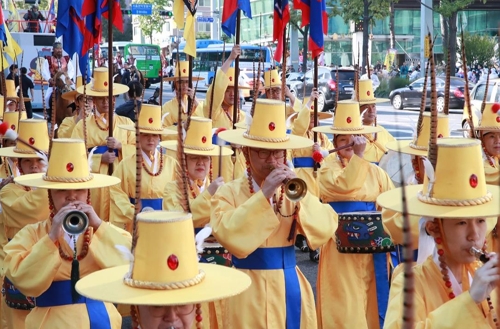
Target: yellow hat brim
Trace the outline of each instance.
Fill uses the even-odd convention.
[[[385,145],[386,148],[393,151],[411,155],[420,156],[425,156],[425,158],[428,154],[428,150],[424,150],[416,149],[411,147],[410,144],[413,140],[400,140],[398,141],[394,141],[390,142]]]
[[[113,186],[118,184],[122,181],[117,177],[100,174],[93,174],[93,179],[85,182],[81,182],[69,183],[48,181],[43,179],[44,173],[38,174],[32,174],[24,175],[14,178],[15,182],[21,185],[29,187],[34,187],[44,189],[73,190],[82,189],[92,189]]]
[[[14,151],[15,147],[14,146],[10,147],[0,148],[0,157],[17,158],[43,158],[37,153],[22,153],[16,152]]]
[[[412,185],[405,187],[407,203],[407,212],[411,215],[436,218],[475,218],[496,217],[500,215],[500,209],[499,205],[500,195],[500,187],[493,185],[486,185],[487,190],[492,194],[492,201],[481,205],[471,206],[448,206],[428,204],[418,200],[417,193],[423,189],[423,185]],[[402,188],[396,188],[383,193],[377,197],[377,204],[382,207],[402,213],[403,212],[402,193]]]
[[[247,126],[245,122],[243,121],[236,123],[235,126],[236,128],[241,129],[247,129]]]
[[[254,140],[247,138],[243,137],[243,131],[238,129],[233,130],[229,130],[223,131],[218,134],[219,138],[220,138],[232,144],[256,148],[269,149],[298,149],[310,147],[314,144],[312,140],[300,136],[292,135],[288,135],[288,140],[284,142],[267,142]]]
[[[372,104],[381,103],[390,102],[390,99],[384,98],[375,98],[375,99],[367,101],[363,101],[347,100],[342,100],[338,102],[341,103],[349,103],[354,101],[360,104],[361,105]]]
[[[493,126],[485,127],[477,126],[479,127],[474,127],[474,130],[479,131],[500,131],[500,126],[496,126],[492,127]],[[469,130],[464,130],[467,131]]]
[[[103,97],[107,97],[110,93],[106,90],[107,91],[95,91],[90,88],[92,88],[92,84],[88,84],[86,88],[85,92],[87,96]],[[114,96],[122,94],[128,92],[129,88],[128,86],[121,84],[117,83],[113,83],[113,94]],[[84,90],[85,86],[79,86],[76,91],[81,94],[84,94]]]
[[[335,129],[330,125],[326,125],[328,126],[322,126],[314,127],[312,130],[316,132],[327,133],[325,134],[344,135],[354,135],[367,134],[374,133],[382,131],[382,128],[378,127],[370,126],[363,126],[363,128],[359,130],[339,130]]]
[[[76,290],[82,295],[95,300],[128,305],[147,305],[158,306],[183,305],[213,301],[228,298],[236,295],[244,291],[250,287],[251,283],[250,277],[244,273],[238,270],[220,265],[210,264],[198,264],[199,268],[205,272],[205,277],[203,281],[196,285],[186,288],[167,290],[158,290],[134,288],[127,285],[122,281],[131,266],[125,265],[102,270],[92,273],[79,280],[76,285]]]
[[[66,100],[71,101],[75,101],[76,96],[81,94],[78,91],[74,90],[70,91],[69,91],[62,94],[61,97]]]
[[[245,89],[249,90],[254,88],[251,87],[238,85],[238,89]],[[230,83],[226,86],[229,87],[235,87],[234,83]]]
[[[190,149],[185,147],[184,149],[184,153],[187,154],[197,155],[210,156],[219,156],[220,154],[220,146],[216,145],[214,145],[214,149],[212,150],[205,151],[201,150]],[[178,145],[177,141],[169,140],[171,141],[166,141],[160,142],[160,146],[173,151],[177,151],[177,145]],[[230,148],[224,147],[222,147],[222,156],[229,156],[233,154],[233,152]]]
[[[150,134],[169,135],[177,135],[177,131],[173,131],[173,130],[166,128],[164,128],[160,131],[156,131],[144,129],[139,129],[140,133],[146,134]],[[125,125],[118,125],[119,128],[122,129],[130,131],[136,131],[136,127],[135,126]]]
[[[330,119],[334,117],[334,114],[330,112],[318,112],[318,120],[321,120]],[[297,119],[299,111],[294,113],[295,115],[291,118],[291,121],[293,122]],[[313,112],[314,114],[314,110],[310,110],[311,115]]]

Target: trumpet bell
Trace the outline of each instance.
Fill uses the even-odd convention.
[[[64,219],[62,225],[63,230],[70,235],[74,235],[81,234],[85,232],[89,225],[89,220],[86,214],[82,212],[78,211],[73,211],[68,213]]]
[[[307,185],[305,181],[299,178],[295,178],[288,180],[285,184],[285,195],[289,200],[293,202],[297,202],[304,198],[307,192]]]

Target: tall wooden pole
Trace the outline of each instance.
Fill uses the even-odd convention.
[[[283,40],[282,45],[283,43],[282,64],[282,74],[281,78],[282,88],[282,100],[286,102],[286,93],[285,89],[286,85],[286,78],[287,66],[286,64],[287,58],[286,54],[287,46],[286,40],[287,42],[286,33],[286,25],[283,31],[283,37],[282,35]]]
[[[191,90],[193,88],[192,79],[193,61],[193,57],[189,55],[187,55],[188,59],[188,71],[189,69],[188,76],[188,85]],[[193,99],[192,100],[189,96],[188,98],[188,105],[187,109],[188,115],[189,117],[191,114],[193,103]],[[195,94],[193,98],[194,98],[196,96]]]
[[[113,72],[112,68],[113,62],[113,23],[113,5],[112,1],[108,1],[111,2],[108,6],[108,86],[108,99],[109,109],[108,116],[108,136],[113,138],[113,114],[114,110],[113,91]],[[108,164],[108,175],[112,175],[113,171],[113,163]],[[112,153],[115,151],[111,148],[108,148],[108,152]]]
[[[233,129],[236,129],[236,126],[239,108],[239,82],[238,84],[239,78],[239,55],[235,60],[234,65],[235,69],[234,82],[234,94],[233,117]],[[240,26],[241,14],[241,10],[237,9],[237,15],[235,37],[235,46],[240,44]]]
[[[318,57],[317,55],[314,59],[314,73],[313,86],[313,90],[316,91],[318,90]],[[318,127],[318,100],[316,97],[314,100],[314,127]],[[314,168],[313,166],[314,171],[314,175],[316,178],[318,166],[317,163],[318,162],[314,162]],[[316,144],[318,139],[317,132],[314,132],[313,135],[313,140]]]

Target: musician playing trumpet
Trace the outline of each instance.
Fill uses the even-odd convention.
[[[227,311],[224,322],[234,328],[286,328],[288,323],[294,328],[315,328],[317,325],[312,288],[295,264],[294,240],[297,231],[305,236],[310,246],[315,249],[327,241],[333,234],[336,213],[329,207],[320,203],[318,198],[307,192],[300,201],[290,201],[285,194],[284,180],[295,178],[295,173],[285,165],[287,149],[297,149],[311,147],[313,143],[307,138],[286,134],[285,111],[284,102],[274,100],[258,99],[254,111],[252,123],[247,129],[226,131],[219,133],[219,137],[233,144],[242,145],[247,165],[246,176],[222,185],[212,198],[210,225],[216,238],[232,255],[233,265],[250,276],[252,280],[252,285],[249,290],[227,302]]]
[[[383,326],[378,320],[386,313],[383,301],[387,299],[389,291],[389,278],[387,272],[387,252],[381,251],[377,254],[343,253],[338,250],[338,241],[335,235],[321,248],[318,273],[317,292],[318,328],[341,328],[378,329]],[[338,151],[323,163],[319,173],[319,184],[320,198],[325,204],[329,204],[338,214],[357,212],[373,212],[377,210],[375,200],[379,194],[394,188],[393,183],[385,171],[366,160],[364,156],[367,144],[364,134],[378,132],[378,127],[362,126],[358,102],[339,102],[335,114],[333,126],[322,126],[313,128],[313,132],[334,133],[333,142],[335,147],[352,146]],[[371,246],[377,246],[377,238],[368,233],[363,232],[361,227],[354,239],[367,240],[372,242]],[[342,271],[333,270],[338,264],[342,264]],[[337,232],[345,226],[339,222]],[[354,241],[352,246],[356,247],[359,241]]]

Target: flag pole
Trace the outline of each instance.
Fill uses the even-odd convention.
[[[113,64],[113,15],[114,4],[111,0],[108,3],[108,82],[109,86],[108,93],[108,105],[109,103],[108,112],[108,136],[113,138],[113,114],[114,110],[113,91],[113,73],[111,65]],[[113,171],[113,163],[109,163],[108,168],[108,175],[112,175]],[[111,148],[108,148],[108,152],[112,153],[115,151]]]
[[[236,126],[239,108],[239,92],[238,88],[239,84],[239,55],[235,60],[234,65],[235,69],[234,82],[234,93],[233,116],[233,129],[236,129]],[[240,44],[240,30],[241,10],[237,9],[236,25],[235,38],[235,46]]]
[[[287,45],[286,40],[287,42],[286,33],[287,29],[286,24],[283,30],[283,37],[282,35],[283,40],[282,42],[283,44],[282,49],[283,47],[282,62],[282,74],[281,78],[282,82],[282,100],[286,102],[286,93],[285,89],[286,85],[286,69],[287,71],[286,64],[287,57],[286,54]]]
[[[316,91],[318,90],[318,56],[317,56],[315,57],[314,58],[314,71],[313,90]],[[316,97],[314,100],[314,127],[318,127],[318,100]],[[315,178],[317,175],[318,163],[314,161],[313,174]],[[314,143],[317,143],[318,138],[317,133],[315,130],[313,134],[313,139]]]
[[[193,86],[192,83],[192,76],[193,62],[193,58],[191,55],[187,55],[188,59],[188,71],[189,69],[188,76],[188,86],[191,90]],[[188,95],[188,105],[187,110],[188,116],[190,116],[192,109],[194,97],[197,95],[194,95],[192,100]]]

